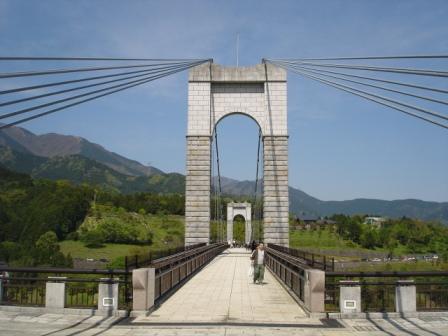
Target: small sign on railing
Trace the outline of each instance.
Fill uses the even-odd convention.
[[[114,306],[114,298],[109,297],[105,297],[102,302],[104,307],[110,307]]]
[[[356,309],[356,301],[354,300],[344,300],[344,308],[347,309]]]

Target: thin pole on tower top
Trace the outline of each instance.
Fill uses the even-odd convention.
[[[239,64],[239,32],[237,32],[236,41],[236,65],[238,68]]]

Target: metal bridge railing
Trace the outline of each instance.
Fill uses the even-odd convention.
[[[311,267],[304,263],[302,258],[287,253],[288,249],[277,245],[268,244],[266,251],[266,265],[277,278],[290,292],[297,301],[306,309],[310,311],[312,310],[311,300],[316,299],[310,295],[305,295],[307,288],[306,284],[307,282],[307,273],[311,271]],[[309,285],[307,289],[311,289]]]
[[[294,257],[300,259],[300,263],[310,266],[311,268],[320,269],[326,271],[334,271],[335,267],[334,258],[325,255],[313,253],[301,250],[274,244],[269,244],[269,248],[273,249]]]
[[[401,272],[326,272],[325,297],[325,310],[328,312],[337,312],[341,311],[340,302],[340,290],[345,280],[355,281],[360,288],[361,312],[396,312],[397,303],[396,291],[401,282],[407,279],[408,285],[415,286],[415,301],[416,311],[448,311],[448,271],[423,271]]]
[[[65,303],[62,308],[97,308],[99,296],[99,284],[118,284],[119,289],[118,306],[119,309],[128,309],[131,304],[131,298],[125,294],[130,284],[128,271],[122,270],[76,269],[62,268],[18,267],[0,267],[0,305],[27,306],[43,307],[46,305],[47,287],[47,283],[64,283],[64,289]]]
[[[183,253],[183,252],[205,246],[205,242],[192,245],[188,246],[180,246],[173,248],[168,248],[154,251],[150,251],[148,254],[142,255],[144,254],[137,255],[125,256],[125,269],[130,270],[141,267],[149,266],[154,260]]]

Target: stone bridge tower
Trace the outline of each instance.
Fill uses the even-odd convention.
[[[210,62],[190,69],[189,78],[186,183],[185,234],[185,244],[190,245],[203,242],[208,243],[210,234],[210,206],[211,152],[212,137],[215,127],[220,120],[231,114],[243,114],[253,119],[261,129],[263,138],[264,158],[264,242],[285,245],[289,245],[288,151],[287,114],[287,94],[286,71],[270,64],[260,64],[250,67],[224,67]]]

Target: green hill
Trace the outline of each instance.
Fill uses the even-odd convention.
[[[79,185],[85,183],[111,191],[125,193],[145,192],[164,193],[183,193],[185,186],[185,180],[183,175],[175,173],[166,174],[162,173],[148,176],[133,176],[122,174],[97,161],[85,157],[80,155],[58,156],[47,158],[15,150],[9,147],[0,146],[0,164],[11,170],[29,174],[35,178],[42,178],[54,180],[68,180]]]

